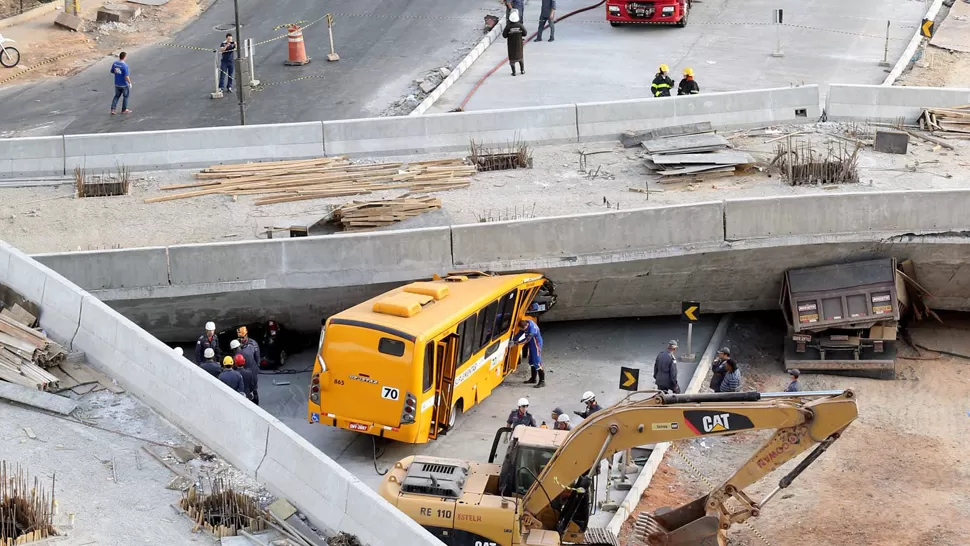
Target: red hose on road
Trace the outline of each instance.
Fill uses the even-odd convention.
[[[461,103],[457,110],[463,112],[468,102],[485,80],[508,62],[508,56],[503,61],[499,63],[482,77],[475,85]],[[557,23],[576,14],[589,11],[605,4],[606,0],[602,0],[597,3],[586,7],[575,10],[555,19],[556,24]],[[538,34],[534,32],[525,39],[526,44]]]

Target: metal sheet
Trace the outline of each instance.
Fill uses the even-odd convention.
[[[832,291],[864,286],[883,284],[894,285],[895,277],[892,259],[888,258],[845,264],[840,264],[794,270],[788,272],[791,295],[817,292]]]
[[[676,153],[683,150],[692,150],[698,148],[725,148],[729,147],[729,142],[723,137],[719,135],[710,133],[701,134],[669,137],[645,141],[641,144],[647,151],[653,154],[664,153]]]
[[[676,154],[655,155],[651,157],[651,160],[660,165],[681,164],[704,164],[735,165],[755,162],[751,155],[745,152],[735,151],[717,151],[706,153]]]

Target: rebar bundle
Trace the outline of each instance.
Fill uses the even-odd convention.
[[[54,485],[54,477],[52,481],[50,495],[44,490],[38,478],[33,478],[33,486],[27,472],[18,465],[10,470],[6,461],[0,461],[0,546],[11,546],[24,544],[48,538],[57,535],[53,525],[53,516],[55,500],[53,491]]]
[[[492,149],[471,139],[470,144],[470,160],[479,172],[502,170],[509,170],[519,168],[528,168],[530,165],[532,152],[528,144],[515,138],[505,149]]]
[[[217,537],[236,536],[241,529],[252,533],[265,530],[266,526],[264,515],[254,497],[235,491],[230,482],[218,477],[209,484],[209,493],[206,493],[204,484],[197,484],[184,493],[179,505],[196,524],[194,531],[203,528]]]
[[[834,147],[829,146],[824,156],[816,150],[811,142],[802,141],[792,144],[790,138],[788,143],[778,145],[775,160],[778,164],[783,175],[787,178],[790,185],[859,183],[859,179],[857,170],[858,156],[861,145],[857,144],[851,152],[846,145],[842,144]]]

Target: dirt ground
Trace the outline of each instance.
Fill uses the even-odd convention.
[[[952,189],[966,187],[962,177],[970,142],[952,141],[957,151],[933,150],[933,145],[913,139],[908,156],[876,153],[867,147],[859,154],[860,183],[828,186],[789,186],[782,177],[755,169],[748,174],[708,180],[690,180],[661,185],[645,166],[639,148],[624,149],[616,142],[536,147],[533,151],[533,169],[478,173],[468,188],[434,193],[442,199],[444,212],[437,225],[458,224],[631,209],[734,198],[912,189]],[[139,247],[176,244],[263,239],[268,228],[314,223],[328,215],[332,207],[354,200],[377,200],[401,196],[402,190],[383,191],[366,195],[256,206],[252,195],[212,195],[145,205],[144,198],[171,194],[158,189],[162,185],[192,181],[192,171],[136,172],[129,196],[77,199],[70,176],[49,183],[57,186],[5,187],[36,182],[0,180],[0,232],[8,242],[30,253]],[[823,123],[815,125],[772,128],[745,133],[726,133],[736,148],[748,151],[762,165],[769,163],[786,131],[808,131],[795,137],[796,141],[814,142],[820,152],[843,141],[830,135],[852,133],[867,139],[872,127]],[[462,156],[467,154],[453,153],[417,157],[381,158],[380,162]],[[586,170],[580,170],[578,150],[603,153],[588,156]],[[630,191],[648,185],[652,194]]]
[[[970,505],[965,498],[970,487],[970,460],[965,449],[970,422],[967,399],[970,394],[970,360],[942,355],[932,360],[897,359],[897,380],[889,381],[822,375],[802,375],[802,390],[852,389],[857,393],[860,416],[832,448],[767,505],[761,516],[748,521],[768,541],[764,542],[748,526],[737,526],[729,533],[733,543],[749,546],[768,544],[792,546],[856,545],[915,546],[966,546],[970,532]],[[767,433],[742,433],[731,437],[707,438],[680,444],[681,454],[669,452],[658,481],[650,487],[640,508],[649,509],[659,504],[651,499],[659,489],[661,502],[689,500],[704,492],[703,480],[692,473],[684,456],[709,480],[722,480],[743,464]],[[744,390],[779,391],[787,384],[779,342],[785,333],[775,313],[739,314],[726,342],[741,365]],[[795,464],[796,460],[747,490],[754,499],[762,499]],[[951,321],[944,317],[949,329],[966,327],[966,320]],[[902,357],[915,357],[915,351],[905,346],[900,353]],[[919,330],[933,330],[938,327],[924,323]],[[962,340],[970,335],[970,330],[963,330]]]
[[[199,15],[208,4],[208,0],[172,0],[163,6],[138,6],[142,11],[141,15],[129,23],[96,23],[97,11],[103,3],[82,3],[81,14],[84,24],[79,33],[54,26],[53,22],[56,16],[62,9],[2,30],[3,36],[16,40],[15,44],[22,56],[18,67],[0,72],[0,82],[15,81],[19,84],[53,76],[68,76],[79,72],[91,64],[107,55],[115,55],[125,48],[156,42],[170,35]]]
[[[965,88],[970,87],[970,53],[957,52],[930,46],[924,50],[922,58],[915,63],[914,67],[897,81],[896,85],[905,86],[940,87]]]

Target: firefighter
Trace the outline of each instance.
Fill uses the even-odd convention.
[[[555,430],[560,430],[567,431],[571,430],[570,417],[566,414],[562,414],[558,416],[558,417],[554,425]]]
[[[521,74],[525,75],[524,64],[524,40],[527,35],[527,31],[520,21],[519,11],[513,9],[510,14],[509,20],[503,32],[503,37],[507,39],[507,44],[508,58],[511,68],[512,76],[516,76],[516,64],[518,62]]]
[[[669,69],[666,64],[660,64],[658,72],[653,80],[651,87],[652,95],[655,97],[670,97],[670,92],[675,82],[668,76]]]
[[[250,369],[246,368],[246,360],[243,354],[236,354],[233,358],[235,369],[243,377],[245,394],[249,400],[253,401],[254,404],[259,405],[259,401],[258,392],[253,372]]]
[[[690,68],[685,68],[683,72],[683,77],[678,86],[678,95],[692,95],[699,94],[699,87],[697,83],[694,79],[694,71]]]
[[[218,339],[215,335],[215,326],[214,322],[210,321],[205,324],[205,333],[198,338],[195,350],[195,362],[200,366],[204,361],[204,351],[209,348],[212,348],[215,354],[215,358],[217,362],[221,357],[221,351],[219,347]]]
[[[261,360],[260,349],[256,341],[248,337],[248,330],[246,326],[242,326],[237,329],[239,347],[238,352],[244,356],[246,360],[246,367],[252,371],[257,378],[257,384]]]
[[[535,388],[540,388],[545,386],[545,374],[542,365],[542,357],[541,355],[543,343],[541,333],[538,326],[533,320],[524,319],[519,322],[519,332],[515,338],[515,345],[525,345],[529,363],[531,368],[531,375],[529,380],[525,381],[526,384],[535,384]]]
[[[199,366],[205,371],[212,375],[214,377],[218,378],[221,372],[221,368],[219,364],[215,359],[215,354],[213,348],[206,348],[204,351],[204,355],[205,361]]]
[[[532,414],[528,412],[529,402],[527,398],[520,398],[518,401],[518,408],[510,412],[506,425],[514,429],[517,425],[523,425],[531,427],[536,427],[536,422]]]
[[[581,402],[585,404],[586,408],[583,412],[576,411],[575,413],[579,416],[585,419],[594,413],[602,409],[600,405],[596,402],[594,393],[591,391],[587,391],[582,395]]]
[[[242,375],[237,371],[233,369],[234,361],[232,357],[226,356],[223,360],[222,366],[223,370],[219,375],[218,379],[235,391],[245,396],[245,387]]]

